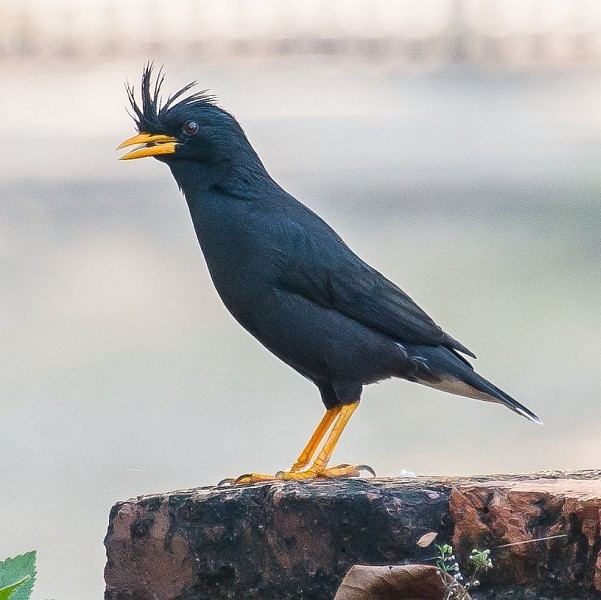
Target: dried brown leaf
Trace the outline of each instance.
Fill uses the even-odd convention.
[[[438,536],[438,532],[430,532],[421,536],[417,542],[416,545],[423,548],[430,546]]]
[[[444,600],[447,596],[447,589],[439,571],[436,567],[427,565],[381,566],[375,566],[355,565],[348,571],[339,588],[334,600]],[[444,575],[446,582],[453,581],[448,575]],[[469,600],[469,595],[464,595],[465,600]]]

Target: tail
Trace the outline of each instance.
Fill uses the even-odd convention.
[[[457,395],[503,404],[512,411],[538,424],[542,424],[542,420],[533,412],[474,371],[473,367],[464,358],[459,356],[453,351],[441,346],[427,346],[403,344],[410,358],[418,365],[414,374],[407,378],[418,383]]]

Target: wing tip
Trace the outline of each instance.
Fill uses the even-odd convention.
[[[516,412],[530,421],[540,426],[544,425],[543,420],[534,413],[524,407],[524,408],[515,409]]]
[[[446,341],[449,346],[453,349],[458,351],[474,359],[477,359],[477,356],[470,350],[465,346],[459,342],[459,341],[447,334],[445,334]]]
[[[541,426],[544,424],[541,418],[532,411],[495,386],[490,383],[493,392],[491,396],[514,412],[534,423]]]

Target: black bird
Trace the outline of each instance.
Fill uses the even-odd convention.
[[[217,105],[215,99],[204,91],[192,92],[193,82],[161,102],[160,92],[164,77],[160,71],[153,84],[151,64],[144,69],[141,85],[141,106],[135,100],[133,87],[126,87],[139,134],[123,142],[119,147],[139,146],[121,157],[126,160],[152,156],[168,165],[187,202],[195,230],[217,292],[234,318],[276,356],[316,384],[327,411],[291,469],[274,476],[254,473],[239,477],[237,482],[252,482],[276,478],[291,479],[358,476],[360,467],[349,465],[328,468],[328,463],[342,432],[359,403],[363,386],[391,377],[397,377],[462,396],[498,403],[535,422],[542,422],[534,413],[478,374],[462,355],[475,356],[471,351],[440,328],[407,294],[356,255],[327,223],[280,187],[270,176],[235,118]],[[328,437],[311,465],[307,468],[327,433]]]

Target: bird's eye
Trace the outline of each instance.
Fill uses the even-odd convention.
[[[184,122],[183,129],[183,133],[189,136],[193,136],[194,135],[198,132],[199,128],[198,122],[191,120]]]

